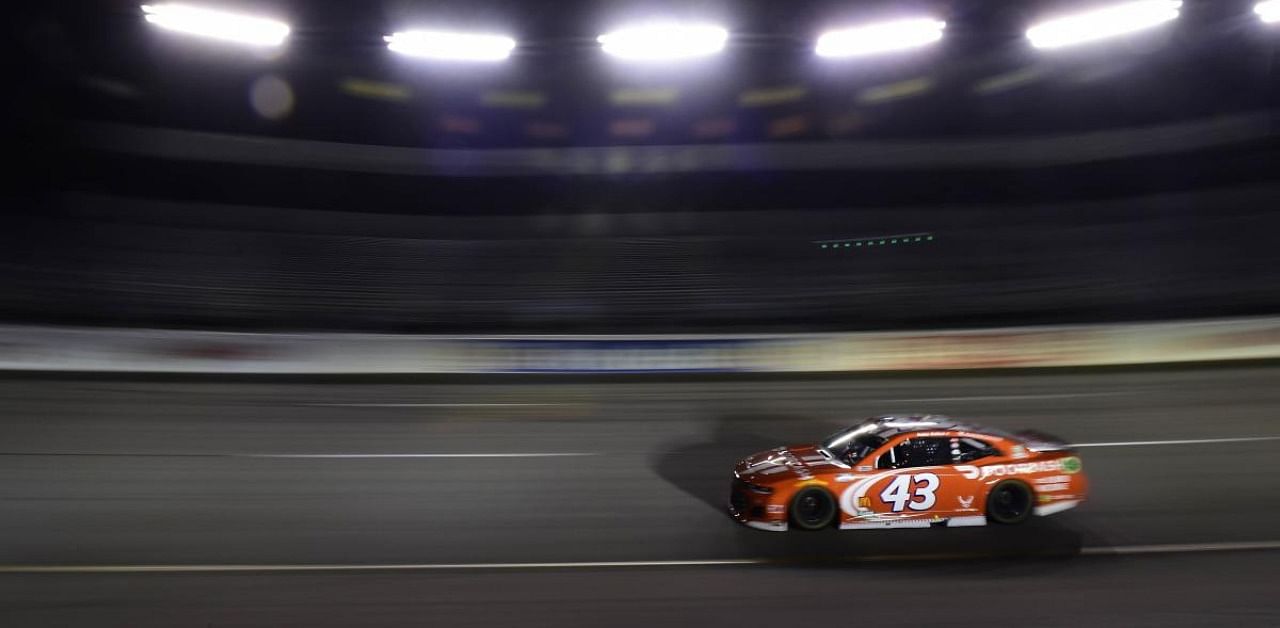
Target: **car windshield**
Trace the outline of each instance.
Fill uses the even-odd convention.
[[[851,463],[860,460],[873,450],[887,441],[871,432],[876,427],[872,424],[862,424],[834,433],[823,442],[822,447],[838,459]]]

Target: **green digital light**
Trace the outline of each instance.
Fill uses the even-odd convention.
[[[927,233],[920,234],[906,234],[898,236],[886,236],[882,239],[878,238],[840,240],[814,241],[823,249],[839,249],[843,243],[843,248],[860,247],[868,247],[903,244],[934,240],[934,236]]]

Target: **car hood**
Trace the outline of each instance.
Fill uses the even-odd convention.
[[[826,457],[816,445],[793,445],[759,452],[739,461],[735,469],[738,478],[753,484],[765,485],[787,480],[810,479],[819,474],[835,470],[844,467]]]

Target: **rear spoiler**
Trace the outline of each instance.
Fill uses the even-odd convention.
[[[1018,431],[1015,435],[1023,441],[1028,450],[1035,452],[1065,452],[1074,451],[1073,447],[1063,439],[1046,433],[1032,430]]]

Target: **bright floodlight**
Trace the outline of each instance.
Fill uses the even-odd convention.
[[[262,46],[275,46],[281,44],[290,33],[290,28],[287,24],[274,20],[184,4],[162,4],[158,5],[142,5],[145,19],[159,27],[197,36],[243,44]]]
[[[1270,0],[1256,5],[1254,9],[1255,12],[1263,22],[1272,23],[1280,22],[1280,0]]]
[[[1100,40],[1146,29],[1174,20],[1179,16],[1181,0],[1138,0],[1047,21],[1029,28],[1026,35],[1035,48],[1052,49]]]
[[[624,29],[600,35],[597,39],[605,53],[621,58],[636,60],[668,60],[712,55],[721,51],[724,47],[728,37],[728,31],[722,27],[706,24],[653,23]]]
[[[946,26],[945,22],[928,18],[917,18],[885,22],[826,32],[818,38],[814,52],[821,57],[856,57],[921,47],[940,40]]]
[[[411,56],[433,59],[460,61],[499,61],[508,58],[516,45],[516,41],[512,38],[500,35],[424,30],[400,31],[384,38],[387,42],[390,50]]]

